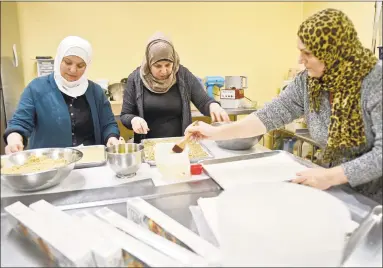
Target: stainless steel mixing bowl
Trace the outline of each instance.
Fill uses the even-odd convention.
[[[232,139],[228,140],[216,141],[216,144],[220,147],[224,149],[231,150],[247,150],[253,147],[261,139],[263,135],[258,136],[246,138]],[[230,122],[215,122],[210,125],[217,126],[219,126],[225,124],[230,124]]]
[[[52,159],[65,159],[68,163],[62,167],[54,168],[37,172],[22,174],[5,174],[1,173],[1,180],[13,189],[18,191],[29,192],[41,190],[57,185],[65,179],[73,169],[76,162],[82,158],[83,153],[75,149],[69,148],[45,148],[43,149],[35,149],[18,152],[8,155],[1,156],[1,168],[24,164],[30,156],[46,156]]]
[[[140,167],[140,166],[143,161],[143,151],[144,147],[142,144],[128,143],[121,143],[123,144],[113,145],[106,148],[107,162],[110,168],[116,173],[117,177],[122,178],[132,177],[136,175],[136,173]]]

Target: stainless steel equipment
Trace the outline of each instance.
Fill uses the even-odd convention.
[[[6,126],[6,122],[10,120],[18,104],[21,95],[24,89],[23,61],[19,58],[21,47],[20,34],[18,21],[17,2],[9,2],[7,3],[2,3],[1,6],[1,52],[0,77],[1,75],[0,83],[2,103],[3,106],[1,110],[1,121],[2,125],[0,134],[2,139]],[[3,147],[0,154],[4,154]]]
[[[246,138],[232,139],[228,140],[216,141],[216,142],[218,146],[224,149],[233,150],[247,150],[251,148],[261,139],[263,135],[258,136]],[[224,124],[228,124],[229,123],[220,122],[217,122],[210,124],[214,126],[219,126]]]
[[[123,85],[125,84],[121,83],[115,83],[108,86],[108,90],[110,95],[110,99],[113,101],[123,101],[123,93],[124,89]]]
[[[343,267],[349,267],[362,266],[360,265],[371,267],[382,267],[382,204],[372,209],[370,213],[362,222],[357,229],[353,233],[348,241],[344,254]]]
[[[116,145],[110,146],[106,148],[107,158],[107,162],[110,168],[116,173],[117,177],[122,178],[127,178],[135,176],[143,160],[143,152],[144,146],[140,144],[130,143],[124,143]],[[123,152],[125,153],[118,153]]]
[[[126,217],[126,198],[141,196],[162,211],[185,226],[197,232],[189,207],[197,205],[197,200],[201,197],[212,197],[218,195],[222,189],[211,179],[202,181],[155,187],[150,179],[121,184],[117,186],[83,190],[78,190],[52,193],[46,192],[28,194],[18,193],[14,196],[1,196],[1,231],[1,267],[42,267],[50,265],[42,254],[31,243],[27,243],[13,230],[7,219],[3,208],[13,203],[19,201],[26,205],[43,199],[68,212],[85,211],[91,212],[102,207],[106,206]],[[347,204],[353,215],[353,220],[359,223],[377,203],[365,198],[351,189],[346,185],[342,186],[329,188],[329,193],[340,199]],[[206,146],[213,152],[216,158],[226,157],[227,153],[217,148],[212,141],[205,141]],[[75,175],[79,179],[90,176],[94,179],[94,172],[88,173],[89,169],[80,169],[73,172],[70,176]],[[111,179],[115,176],[102,167],[97,169],[98,178]],[[310,161],[304,161],[308,167],[316,167]],[[244,151],[238,153],[234,151],[234,155],[243,155],[248,153]],[[368,260],[363,259],[361,265]],[[258,153],[262,151],[257,149]]]
[[[248,87],[248,77],[246,76],[225,76],[225,88],[228,89],[244,89]]]
[[[0,140],[0,155],[6,154],[5,153],[5,147],[6,145],[4,140],[3,137],[2,137],[6,127],[6,121],[5,112],[4,101],[2,85],[1,78],[1,73],[0,75],[0,112],[1,116],[0,121],[1,126],[0,127],[0,131],[1,135]]]
[[[248,87],[247,77],[245,76],[225,76],[225,88],[220,90],[220,101],[221,105],[223,108],[234,109],[239,108],[242,104],[242,100],[244,97],[244,89]]]
[[[382,45],[381,41],[382,39],[382,27],[383,9],[383,5],[382,1],[375,1],[375,10],[373,28],[373,35],[372,39],[371,50],[375,53],[377,42],[376,43],[378,37],[378,45]],[[380,39],[380,43],[379,41]]]
[[[54,168],[44,171],[25,174],[7,174],[1,173],[1,180],[14,190],[28,192],[37,191],[52,187],[58,184],[64,180],[74,168],[76,162],[82,158],[82,152],[71,148],[46,148],[42,149],[36,149],[23,151],[4,156],[1,156],[1,166],[10,165],[21,165],[25,163],[30,156],[46,156],[52,159],[66,159],[67,164],[58,168]]]

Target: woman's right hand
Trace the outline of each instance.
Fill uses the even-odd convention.
[[[215,140],[217,139],[217,135],[219,131],[219,127],[216,127],[211,125],[204,122],[199,121],[197,126],[192,124],[186,128],[185,133],[184,131],[185,136],[191,134],[191,139],[198,141],[198,140],[207,139]]]
[[[5,148],[5,153],[8,154],[9,154],[21,151],[24,149],[23,141],[23,137],[19,134],[14,132],[14,133],[9,134],[7,138],[7,145]]]
[[[149,129],[146,121],[142,118],[137,116],[138,117],[134,117],[131,122],[132,126],[134,132],[138,134],[147,134],[150,129]]]

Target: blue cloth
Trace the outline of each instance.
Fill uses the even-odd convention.
[[[16,111],[11,119],[4,134],[5,139],[11,132],[17,132],[25,138],[30,138],[29,143],[29,149],[56,147],[72,147],[72,133],[71,122],[68,108],[61,92],[54,81],[53,74],[41,77],[35,79],[27,86],[22,94]],[[95,140],[96,144],[106,144],[108,136],[115,134],[119,137],[120,133],[112,111],[110,103],[106,97],[102,88],[90,80],[89,85],[85,95],[90,107],[93,121]]]

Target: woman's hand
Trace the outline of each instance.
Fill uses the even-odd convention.
[[[115,145],[118,145],[119,144],[119,140],[115,137],[110,137],[107,142],[107,147]]]
[[[229,122],[230,120],[230,119],[226,111],[217,103],[211,103],[209,107],[210,111],[210,115],[213,123],[214,122],[216,121],[220,122],[224,121],[225,122]]]
[[[185,133],[184,131],[185,136],[191,133],[191,139],[196,141],[204,139],[210,139],[214,140],[216,135],[219,131],[219,127],[215,127],[211,125],[201,121],[199,121],[197,126],[192,124],[186,128]]]
[[[138,134],[147,134],[150,129],[148,127],[147,123],[143,118],[139,117],[134,117],[131,122],[132,126],[134,132]]]
[[[341,166],[328,169],[322,168],[314,168],[305,170],[297,173],[297,177],[291,182],[310,186],[318,189],[325,190],[333,186],[342,184],[347,183],[347,179]]]
[[[10,134],[9,134],[7,138],[7,144],[8,144],[5,148],[5,153],[8,154],[9,154],[21,151],[24,149],[23,141],[23,137],[19,134],[15,132]]]

